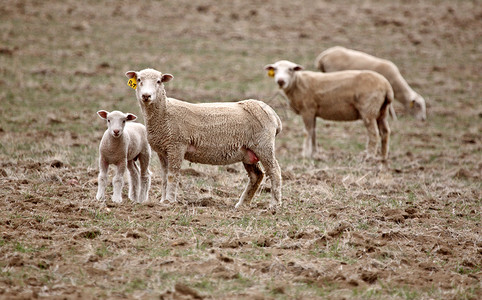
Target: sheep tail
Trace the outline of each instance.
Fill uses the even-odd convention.
[[[322,60],[325,54],[325,52],[322,52],[316,59],[314,65],[316,66],[314,67],[320,70],[320,71],[325,73],[326,71]]]
[[[274,124],[276,128],[276,131],[275,135],[278,135],[282,130],[282,124],[280,119],[276,112],[269,106],[263,103],[265,105],[262,105],[263,110],[268,114]]]
[[[380,110],[381,114],[382,115],[386,114],[387,109],[389,114],[394,121],[397,121],[397,117],[394,108],[393,104],[394,100],[394,94],[393,89],[392,89],[390,84],[388,82],[387,87],[387,92],[386,94],[384,104],[383,102],[382,106]]]
[[[385,103],[390,106],[388,108],[389,110],[389,114],[394,121],[397,121],[398,119],[393,105],[394,101],[394,93],[392,88],[390,84],[388,82],[388,87],[387,85],[388,90],[386,96]]]

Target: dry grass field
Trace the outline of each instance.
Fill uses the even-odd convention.
[[[480,1],[405,0],[245,1],[72,1],[0,1],[0,299],[443,299],[481,299],[482,256],[481,213],[482,185],[482,6]],[[212,166],[184,163],[178,203],[160,205],[160,172],[158,156],[153,156],[153,178],[149,204],[134,204],[127,199],[126,187],[122,204],[96,202],[98,144],[107,125],[95,115],[98,109],[126,111],[142,116],[133,91],[127,86],[124,72],[149,67],[174,75],[175,79],[165,85],[169,96],[192,102],[233,101],[250,98],[262,99],[277,111],[285,127],[277,140],[277,156],[283,172],[283,207],[275,211],[268,210],[270,185],[268,181],[252,203],[234,211],[234,206],[247,181],[242,165]],[[318,144],[323,148],[325,160],[302,159],[303,124],[300,117],[291,112],[272,79],[267,77],[262,66],[284,58],[314,70],[313,61],[321,51],[336,44],[356,49],[395,61],[410,85],[427,99],[428,122],[418,122],[396,105],[399,121],[390,120],[392,134],[389,166],[359,160],[365,147],[366,131],[361,122],[343,123],[318,121]]]

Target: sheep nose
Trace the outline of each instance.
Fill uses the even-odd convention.
[[[150,100],[151,95],[147,94],[143,94],[142,97],[143,101],[147,101]]]
[[[281,79],[280,78],[277,82],[280,87],[284,86],[285,82],[285,81]]]
[[[113,130],[113,133],[116,135],[118,135],[120,131],[118,129],[114,129],[116,130]]]

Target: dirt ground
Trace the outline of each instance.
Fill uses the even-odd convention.
[[[482,239],[481,234],[482,164],[482,7],[480,1],[405,0],[331,1],[258,1],[3,1],[0,10],[0,299],[436,299],[482,299],[481,283]],[[176,78],[165,86],[169,96],[192,102],[232,101],[250,98],[263,99],[276,110],[283,122],[283,131],[277,139],[277,156],[282,169],[284,207],[269,211],[270,183],[266,182],[252,203],[235,210],[234,206],[248,180],[241,165],[213,166],[184,163],[178,203],[160,205],[160,175],[158,158],[153,155],[153,177],[149,203],[135,204],[128,200],[125,187],[123,204],[114,204],[109,200],[103,203],[96,201],[98,144],[107,125],[95,115],[98,109],[130,111],[143,119],[133,92],[126,84],[125,72],[150,67],[172,74]],[[266,75],[263,66],[285,58],[314,71],[313,61],[322,50],[339,44],[395,61],[411,86],[427,99],[427,122],[417,122],[397,104],[398,122],[390,121],[392,132],[389,166],[360,160],[367,133],[360,122],[340,123],[319,120],[317,128],[319,146],[323,147],[324,159],[313,160],[301,158],[303,131],[302,119],[293,113],[277,92],[276,84]]]

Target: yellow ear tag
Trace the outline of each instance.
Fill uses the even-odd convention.
[[[414,106],[414,101],[411,101],[409,106],[411,107],[409,108],[413,108]]]
[[[137,88],[137,82],[135,78],[133,77],[134,78],[130,78],[127,84],[132,88],[135,89]]]
[[[273,69],[269,69],[268,72],[268,76],[270,77],[274,77],[275,75],[275,71]]]

